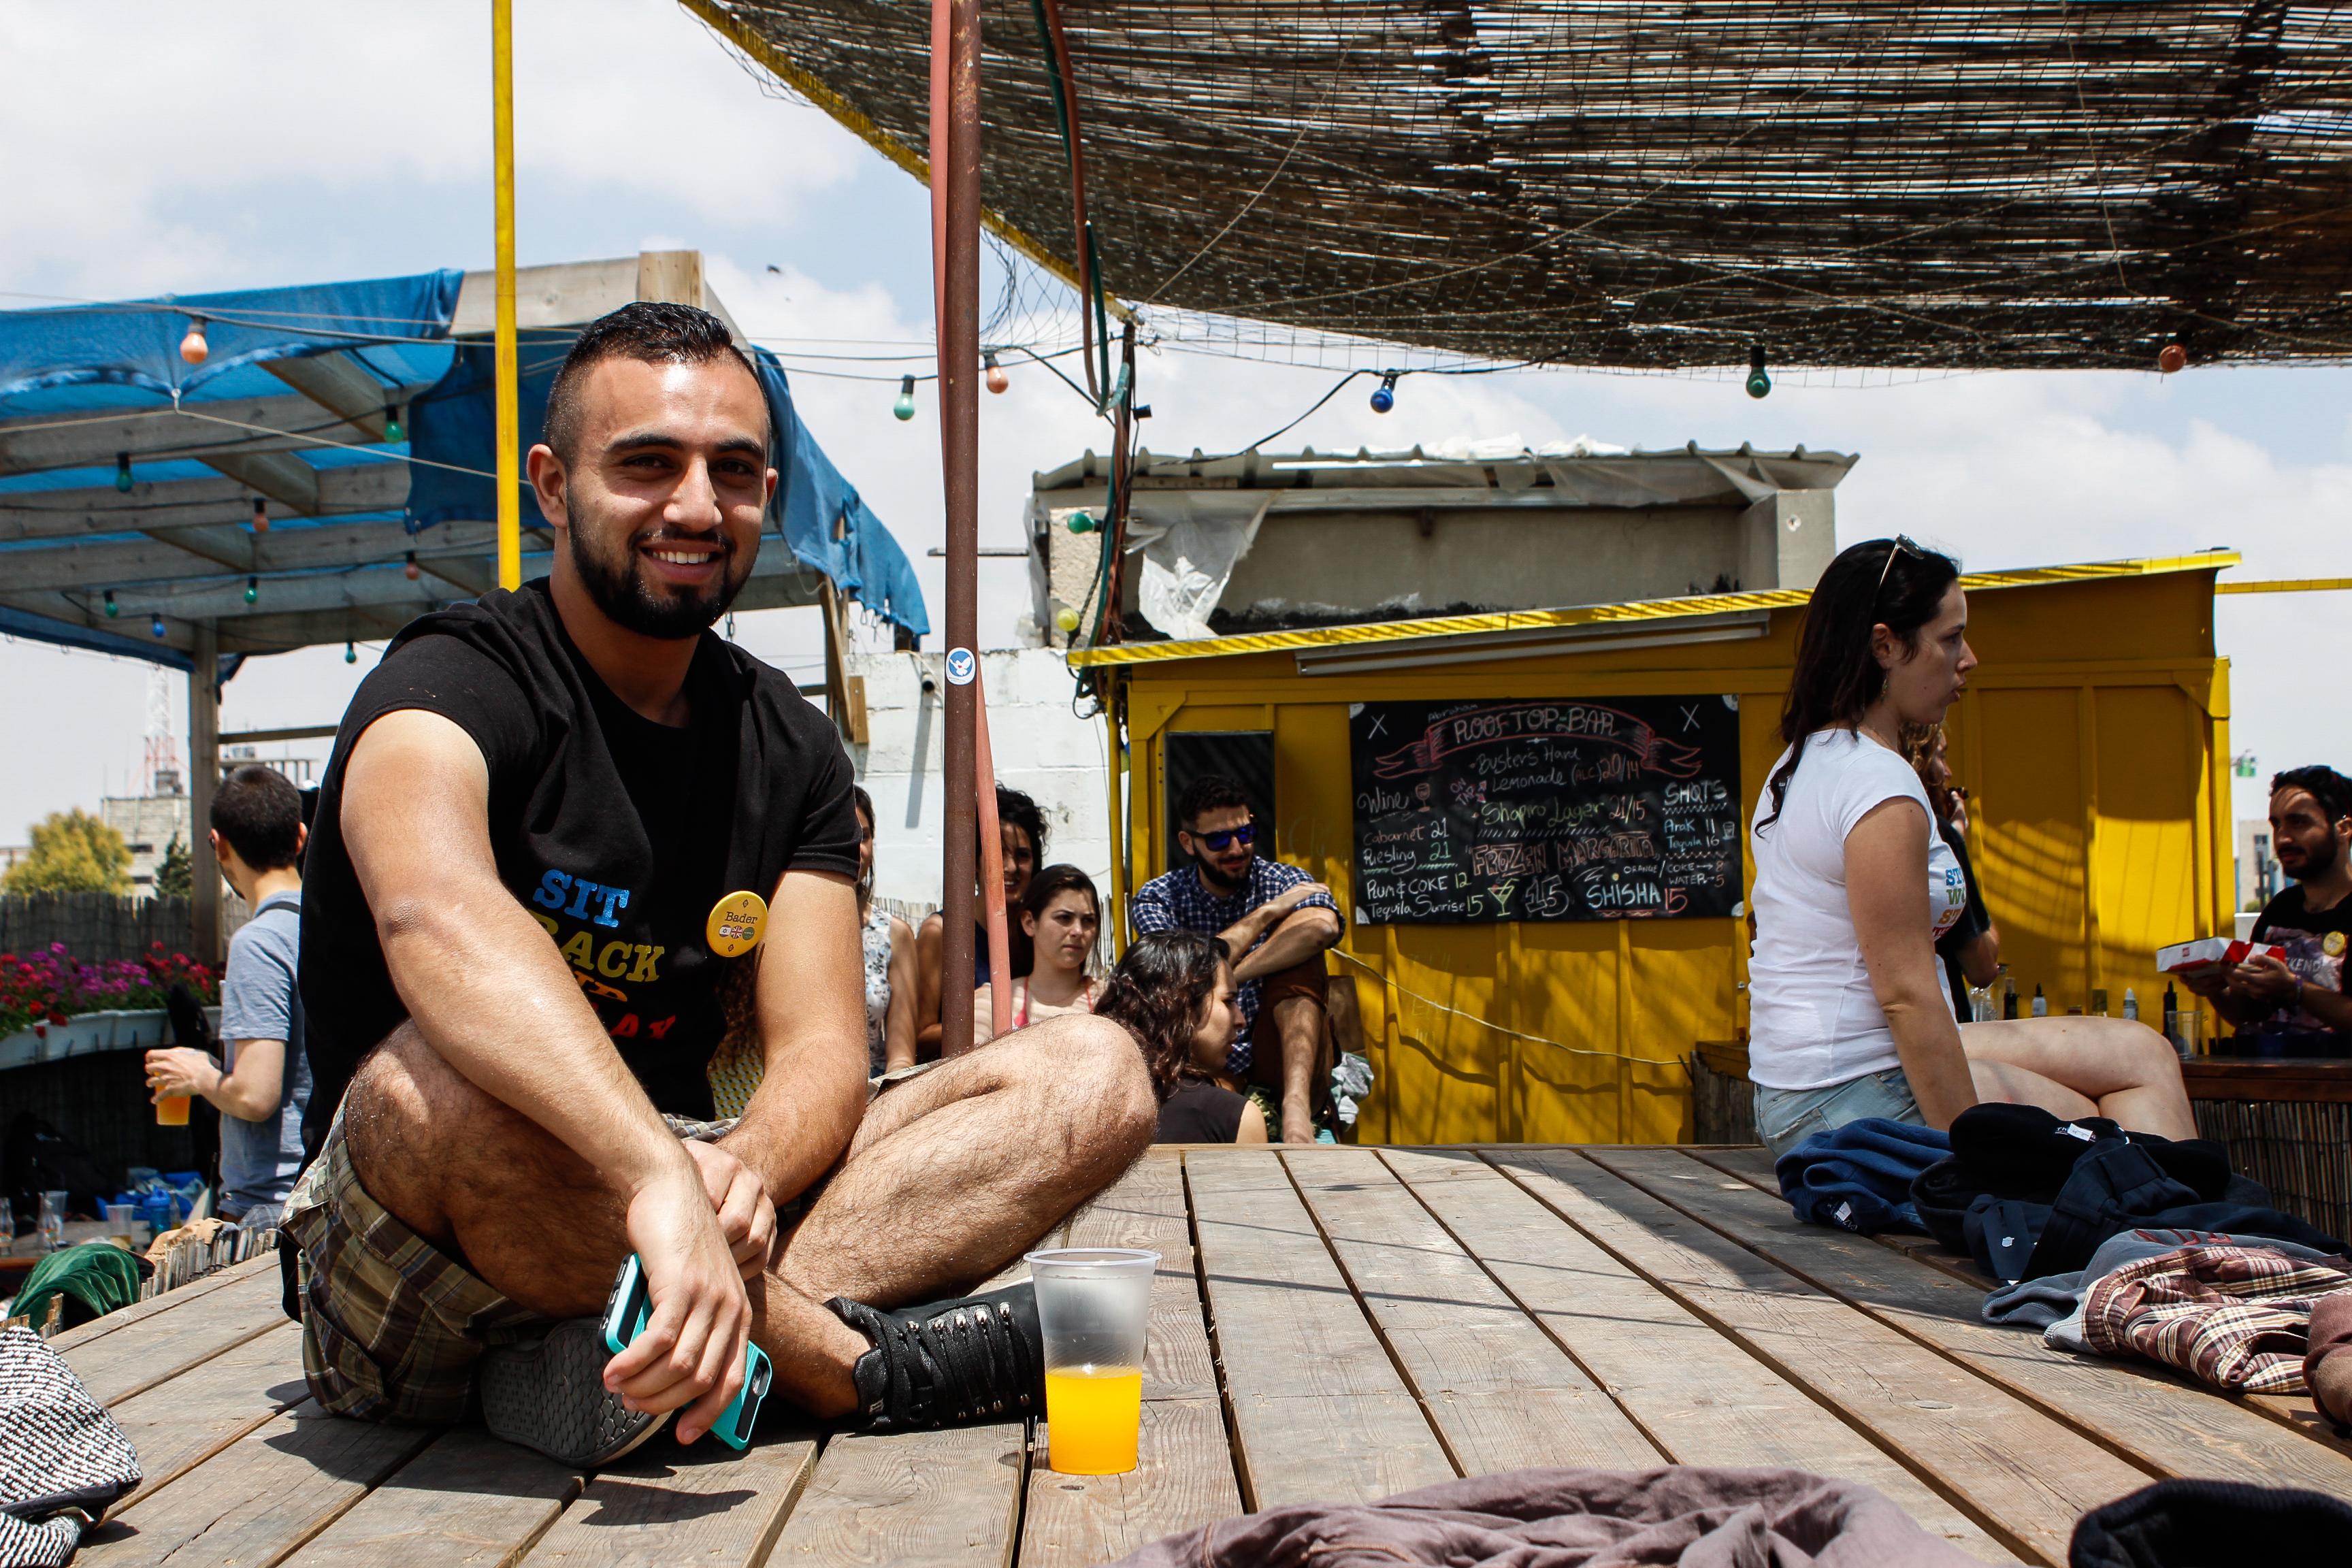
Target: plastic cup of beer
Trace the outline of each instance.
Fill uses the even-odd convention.
[[[1069,1476],[1130,1473],[1138,1465],[1141,1387],[1152,1279],[1160,1256],[1147,1250],[1071,1248],[1028,1253],[1045,1344],[1049,1468]]]
[[[173,1127],[185,1126],[189,1124],[190,1097],[185,1095],[166,1095],[155,1100],[156,1124],[160,1126]]]

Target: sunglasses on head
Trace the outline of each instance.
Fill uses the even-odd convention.
[[[1237,844],[1245,847],[1252,845],[1255,839],[1255,826],[1246,824],[1232,829],[1211,833],[1195,833],[1192,837],[1200,843],[1213,852],[1223,852]]]
[[[1884,564],[1877,589],[1882,592],[1892,564],[1898,552],[1908,552],[1916,558],[1923,557],[1925,552],[1906,535],[1898,534],[1893,539]]]

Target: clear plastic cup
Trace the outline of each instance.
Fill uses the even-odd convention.
[[[1074,1476],[1121,1474],[1137,1468],[1140,1417],[1141,1373],[1146,1352],[1151,1284],[1160,1255],[1146,1250],[1072,1248],[1026,1254],[1034,1280],[1045,1345],[1049,1468]]]
[[[2195,1059],[2200,1053],[2202,1014],[2184,1008],[2177,1012],[2174,1017],[2169,1037],[2179,1057],[2184,1060]]]
[[[119,1243],[127,1248],[136,1247],[135,1230],[137,1209],[135,1205],[107,1203],[104,1207],[109,1239]]]
[[[37,1222],[42,1250],[52,1251],[61,1248],[63,1226],[69,1198],[68,1192],[61,1190],[50,1190],[40,1193]]]

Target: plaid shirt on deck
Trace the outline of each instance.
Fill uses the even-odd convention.
[[[2276,1394],[2304,1393],[2304,1363],[2313,1300],[2352,1286],[2352,1276],[2327,1265],[2255,1247],[2196,1246],[2125,1265],[2092,1284],[2085,1298],[2084,1339],[2105,1354],[2144,1354],[2230,1392]]]
[[[1136,933],[1187,929],[1215,936],[1291,888],[1315,879],[1297,868],[1255,857],[1251,863],[1248,886],[1229,898],[1216,898],[1204,888],[1194,866],[1188,864],[1145,883],[1130,900],[1129,920]],[[1248,1070],[1254,1057],[1251,1036],[1259,1004],[1259,983],[1254,980],[1242,983],[1236,990],[1242,1026],[1228,1057],[1228,1070],[1237,1074]],[[1329,895],[1317,892],[1301,901],[1299,908],[1323,908],[1339,913]]]

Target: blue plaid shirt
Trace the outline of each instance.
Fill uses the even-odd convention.
[[[1181,929],[1217,935],[1295,886],[1315,880],[1306,871],[1282,863],[1255,857],[1251,862],[1248,886],[1228,898],[1212,896],[1191,863],[1166,873],[1145,884],[1130,900],[1129,921],[1138,934]],[[1248,1070],[1254,1057],[1251,1035],[1259,1005],[1259,982],[1250,979],[1236,988],[1242,1026],[1228,1057],[1228,1070],[1237,1074]],[[1298,908],[1323,908],[1339,913],[1330,896],[1318,892],[1301,900]],[[1271,933],[1271,929],[1258,939],[1261,944]]]

